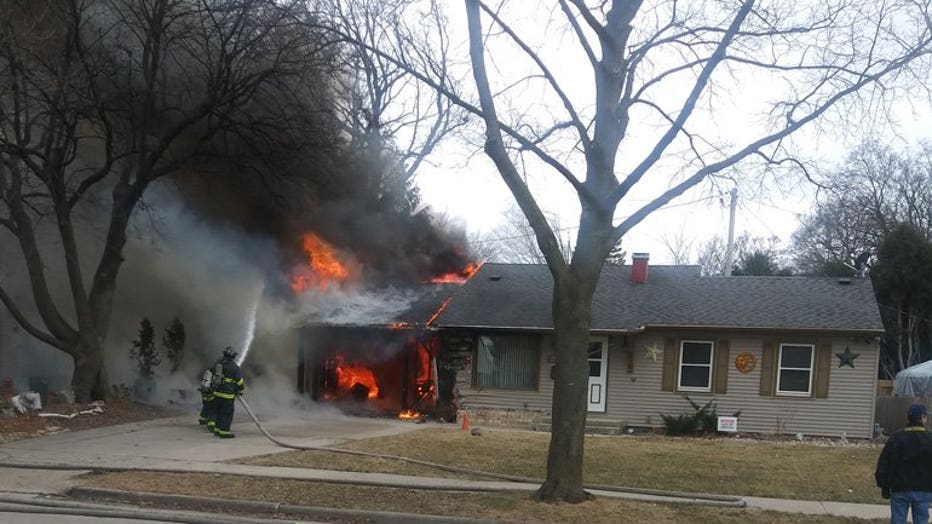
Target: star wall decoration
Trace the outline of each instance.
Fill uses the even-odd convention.
[[[839,359],[839,368],[844,367],[842,366],[847,365],[854,369],[854,360],[860,355],[851,352],[849,347],[846,346],[844,353],[836,353],[836,355]]]
[[[659,356],[662,355],[663,351],[657,344],[652,344],[644,347],[644,353],[645,357],[650,359],[654,362],[657,362]]]

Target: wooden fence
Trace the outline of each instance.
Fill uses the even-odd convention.
[[[876,397],[875,422],[879,424],[883,427],[885,433],[891,433],[906,426],[907,418],[907,411],[910,405],[914,403],[919,403],[923,404],[932,412],[932,397]]]

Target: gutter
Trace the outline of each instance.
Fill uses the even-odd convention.
[[[673,329],[747,331],[778,331],[855,334],[867,334],[882,335],[885,331],[881,328],[871,328],[867,329],[849,328],[814,327],[805,328],[801,327],[785,327],[718,325],[672,324],[645,324],[639,327],[631,329],[612,329],[590,328],[590,332],[600,334],[638,334],[653,330]],[[438,325],[437,329],[507,330],[514,331],[539,331],[550,332],[554,331],[554,327],[532,326],[473,325]]]

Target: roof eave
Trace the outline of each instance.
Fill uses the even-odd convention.
[[[805,332],[830,332],[847,333],[870,334],[884,334],[884,328],[853,328],[831,327],[791,327],[757,326],[717,325],[666,324],[644,324],[641,329],[693,329],[716,330],[743,331],[782,331]]]

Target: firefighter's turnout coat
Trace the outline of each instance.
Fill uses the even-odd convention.
[[[223,358],[215,367],[213,374],[213,384],[212,392],[214,408],[216,415],[216,426],[212,429],[217,436],[232,436],[230,429],[235,411],[234,406],[235,398],[244,392],[245,382],[240,368],[233,359]]]

